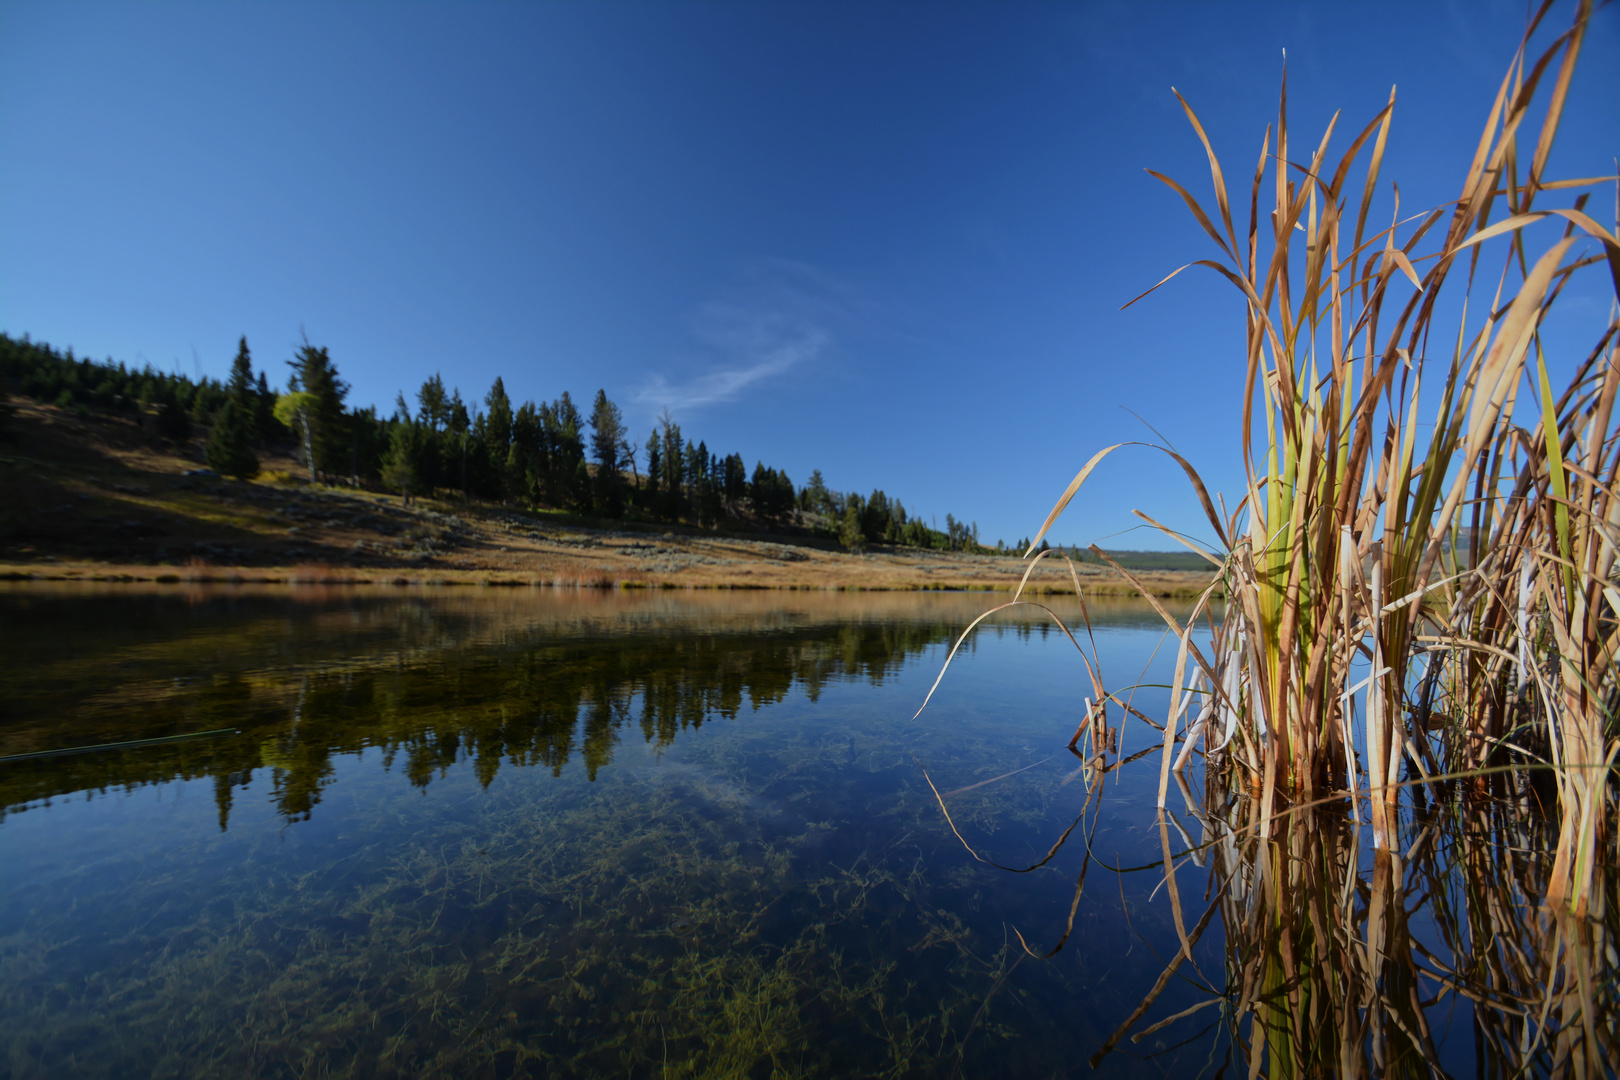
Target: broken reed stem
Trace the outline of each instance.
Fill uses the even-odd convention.
[[[1383,681],[1382,620],[1375,613],[1372,631],[1372,670],[1369,676],[1365,714],[1367,765],[1371,792],[1370,815],[1375,850],[1387,850],[1392,832],[1386,786],[1387,721]],[[1374,543],[1370,553],[1371,570],[1370,594],[1372,611],[1380,613],[1383,605],[1383,584],[1382,555],[1379,544]]]

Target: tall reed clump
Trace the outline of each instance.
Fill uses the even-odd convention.
[[[1616,310],[1561,392],[1554,392],[1541,327],[1576,275],[1605,274],[1620,298],[1620,242],[1585,210],[1592,190],[1612,178],[1552,179],[1545,174],[1592,6],[1580,0],[1572,26],[1533,61],[1528,46],[1553,1],[1539,7],[1496,96],[1456,201],[1403,220],[1398,203],[1386,227],[1369,222],[1396,97],[1331,161],[1335,121],[1303,155],[1288,141],[1286,77],[1275,130],[1268,127],[1251,183],[1246,233],[1236,231],[1224,172],[1191,105],[1181,102],[1209,157],[1216,206],[1213,216],[1182,184],[1153,172],[1183,199],[1220,255],[1188,264],[1215,269],[1240,293],[1246,309],[1246,391],[1241,430],[1247,489],[1234,511],[1217,510],[1198,474],[1180,455],[1222,550],[1203,552],[1221,573],[1184,623],[1163,612],[1180,637],[1181,655],[1166,736],[1160,806],[1181,716],[1191,717],[1178,768],[1198,741],[1260,795],[1263,836],[1281,800],[1306,801],[1366,781],[1375,847],[1389,846],[1403,760],[1424,777],[1482,772],[1514,755],[1539,755],[1553,771],[1562,826],[1547,900],[1584,910],[1601,833],[1613,811],[1620,598],[1615,562],[1620,536],[1620,446],[1611,429],[1619,380]],[[1095,467],[1115,446],[1099,452],[1074,479],[1034,539],[1037,544]],[[1195,646],[1192,627],[1203,616],[1214,626],[1210,656]],[[1365,733],[1360,762],[1352,748],[1357,726]]]

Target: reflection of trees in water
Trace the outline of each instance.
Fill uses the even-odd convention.
[[[398,766],[414,785],[424,787],[457,762],[469,761],[484,786],[492,782],[502,765],[548,768],[556,775],[577,756],[591,779],[608,763],[628,730],[661,747],[713,716],[729,718],[781,701],[798,686],[814,701],[830,682],[859,678],[878,684],[913,654],[952,636],[951,623],[850,622],[802,626],[763,633],[711,633],[691,624],[621,636],[562,639],[538,636],[503,644],[458,644],[409,659],[391,651],[363,663],[311,670],[291,678],[276,672],[231,670],[197,685],[171,686],[166,694],[143,693],[117,717],[123,739],[236,726],[242,734],[232,738],[0,765],[0,806],[15,810],[70,793],[212,777],[222,830],[227,824],[235,789],[247,786],[261,769],[271,769],[272,802],[287,819],[307,819],[335,777],[334,758],[381,747],[386,767]]]

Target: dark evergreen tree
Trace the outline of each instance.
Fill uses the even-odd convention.
[[[191,436],[192,424],[185,408],[181,403],[177,389],[172,383],[167,383],[159,390],[156,430],[163,437],[177,443],[185,443]]]
[[[592,451],[597,463],[595,479],[595,504],[597,512],[609,517],[620,517],[624,510],[620,460],[621,448],[625,441],[625,429],[620,408],[608,399],[605,390],[599,389],[594,402],[590,420]]]
[[[468,412],[459,392],[459,388],[455,388],[448,404],[447,413],[447,430],[453,439],[454,455],[458,465],[457,478],[464,500],[469,496],[469,473],[468,469],[469,455],[470,428],[471,424]]]
[[[542,491],[545,482],[546,464],[545,430],[537,408],[532,402],[526,402],[513,414],[512,437],[505,469],[511,479],[514,493],[529,501],[543,501]]]
[[[469,494],[482,499],[498,499],[502,497],[504,461],[498,463],[493,459],[487,434],[487,418],[482,412],[473,417],[466,442],[467,482]]]
[[[233,360],[230,374],[227,380],[227,391],[231,397],[239,402],[248,400],[255,388],[250,349],[244,335],[239,340],[238,352]]]
[[[723,513],[722,471],[719,462],[707,450],[706,444],[701,441],[694,447],[688,444],[686,455],[686,483],[689,507],[701,525],[710,526],[717,524]]]
[[[446,395],[442,378],[438,372],[424,382],[417,395],[419,406],[418,420],[427,425],[430,432],[436,433],[447,425],[449,418],[449,402]]]
[[[187,406],[189,414],[197,424],[211,424],[214,416],[228,398],[228,392],[216,380],[205,379],[200,383],[192,385],[190,398]]]
[[[509,456],[513,418],[513,409],[501,378],[497,377],[485,399],[487,411],[483,417],[483,440],[487,449],[489,460],[496,468],[500,477],[499,484],[501,496],[518,494],[521,488],[521,481],[517,486],[519,491],[512,491],[505,473],[505,466]]]
[[[458,435],[467,433],[470,427],[470,420],[468,412],[459,392],[459,388],[455,388],[448,405],[448,416],[447,429],[451,432]]]
[[[847,549],[853,552],[858,552],[863,550],[865,539],[861,524],[860,514],[853,502],[845,508],[839,531],[839,541]]]
[[[706,449],[688,442],[683,449],[680,472],[687,513],[701,525],[706,523],[704,517],[703,497],[706,457]]]
[[[243,335],[239,341],[238,353],[234,359],[226,387],[229,399],[237,408],[239,422],[246,427],[250,440],[263,437],[258,429],[259,408],[257,390],[253,374],[251,355],[246,339]]]
[[[418,428],[409,419],[393,423],[388,450],[382,462],[381,477],[383,484],[389,489],[399,491],[405,503],[409,505],[412,497],[418,490],[417,458],[418,452]]]
[[[626,428],[625,435],[620,444],[621,474],[622,476],[622,465],[628,465],[632,473],[632,485],[630,498],[634,499],[634,493],[640,486],[640,475],[637,466],[637,448]]]
[[[254,429],[262,447],[270,441],[279,441],[291,436],[289,431],[275,418],[274,411],[277,393],[269,386],[266,373],[262,371],[259,373],[253,401]]]
[[[365,409],[352,411],[348,419],[354,441],[355,456],[354,467],[357,476],[370,482],[379,478],[382,464],[390,446],[392,433],[387,421],[378,417],[375,406],[369,406]]]
[[[744,460],[740,454],[734,453],[726,458],[723,465],[723,477],[722,486],[728,512],[735,515],[748,492],[748,476]]]
[[[592,496],[590,478],[586,464],[582,430],[584,421],[566,390],[557,400],[539,407],[538,413],[542,437],[543,467],[538,488],[538,499],[549,505],[589,511]]]
[[[208,466],[220,474],[246,480],[259,474],[259,461],[251,447],[251,413],[233,397],[218,411],[205,451],[205,459]]]
[[[666,410],[660,420],[662,438],[661,461],[661,512],[664,517],[671,519],[679,518],[685,509],[685,499],[683,489],[684,445],[681,430]]]
[[[862,531],[869,541],[881,542],[887,539],[891,526],[891,517],[889,501],[886,495],[881,489],[876,489],[867,500],[865,510],[862,516]]]
[[[827,487],[821,473],[818,468],[812,472],[809,482],[800,492],[799,501],[800,508],[811,513],[830,515],[833,511],[834,498],[832,493]]]
[[[660,495],[662,470],[661,440],[656,427],[649,435],[645,447],[647,474],[647,481],[644,504],[648,512],[657,515],[661,514],[662,502]]]
[[[792,512],[795,496],[793,485],[786,474],[766,467],[757,461],[750,486],[750,495],[756,515],[765,520],[775,522],[780,521]]]

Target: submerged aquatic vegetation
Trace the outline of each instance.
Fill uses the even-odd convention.
[[[0,824],[0,1071],[18,1077],[65,1075],[552,1075],[1050,1075],[1065,1055],[1044,1033],[1090,1030],[1063,1018],[1061,1005],[1118,991],[1121,934],[1062,968],[1024,964],[1013,929],[1068,901],[1066,864],[995,889],[986,869],[958,857],[912,758],[934,764],[960,826],[1017,853],[1079,798],[1039,745],[1070,720],[1061,690],[1012,711],[969,706],[944,725],[904,720],[917,654],[942,647],[978,605],[971,597],[840,598],[819,609],[748,596],[670,605],[669,598],[597,596],[579,603],[542,593],[505,618],[506,595],[488,597],[490,626],[459,596],[303,605],[287,596],[168,609],[173,593],[142,601],[175,617],[178,640],[150,633],[129,701],[103,693],[130,658],[113,649],[74,699],[43,673],[7,673],[21,700],[52,704],[0,731],[21,743],[63,714],[85,733],[231,714],[246,734],[230,745],[175,744],[7,765],[7,792],[50,791]],[[1027,663],[1044,631],[1019,622],[980,644],[987,656]],[[561,767],[525,748],[559,702],[572,722]],[[135,595],[85,601],[74,623],[98,633]],[[389,652],[363,627],[394,618],[413,647]],[[232,784],[228,830],[216,826],[215,782]],[[1127,633],[1152,641],[1151,612],[1142,610]],[[59,649],[87,650],[87,639],[57,634]],[[251,754],[252,776],[235,775],[238,754]]]
[[[473,775],[451,784],[453,801],[414,811],[386,805],[382,820],[349,825],[340,858],[287,866],[257,855],[247,863],[251,889],[226,889],[196,912],[190,859],[164,860],[129,888],[121,931],[78,944],[73,912],[35,912],[26,938],[0,942],[0,1041],[10,1045],[12,1076],[116,1072],[131,1056],[156,1063],[155,1072],[244,1075],[471,1074],[497,1066],[531,1075],[602,1075],[658,1069],[670,1076],[815,1076],[856,1066],[869,1075],[920,1075],[949,1069],[989,986],[1003,975],[1011,957],[1003,941],[990,946],[941,910],[916,866],[915,844],[872,841],[849,862],[816,869],[805,861],[830,829],[762,800],[721,756],[709,767],[626,768],[570,784],[536,769],[483,794],[474,815],[460,809]],[[781,769],[821,768],[824,746],[787,747]],[[910,943],[908,979],[897,978],[882,928]],[[122,1039],[89,1039],[95,1018],[114,1019]],[[975,1037],[994,1039],[997,1027],[980,1019]]]

